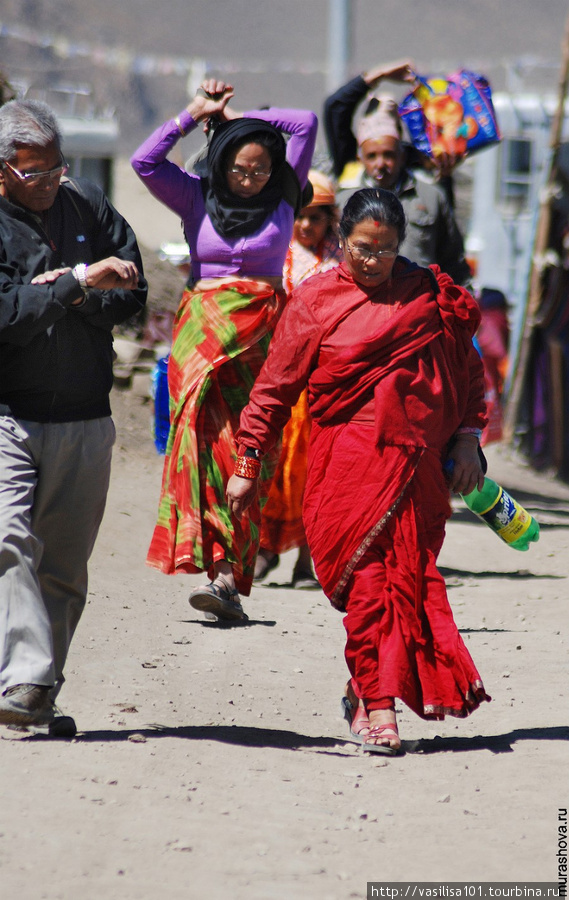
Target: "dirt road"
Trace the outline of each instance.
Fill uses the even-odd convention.
[[[246,626],[223,628],[205,622],[187,603],[187,593],[198,577],[165,577],[144,565],[155,514],[162,465],[149,438],[149,411],[131,394],[113,397],[118,436],[108,508],[92,562],[88,606],[71,650],[61,704],[76,719],[81,732],[70,742],[0,730],[0,898],[26,900],[270,900],[345,900],[365,897],[367,881],[556,881],[557,808],[567,806],[567,603],[569,488],[513,462],[500,447],[489,448],[490,473],[533,511],[542,525],[541,541],[526,553],[513,552],[458,502],[441,558],[456,619],[493,700],[466,720],[425,723],[402,708],[399,723],[407,754],[397,759],[369,758],[348,737],[338,709],[346,676],[342,619],[321,593],[287,588],[295,553],[285,554],[269,585],[256,587],[245,605],[251,619]]]

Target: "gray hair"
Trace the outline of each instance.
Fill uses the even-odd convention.
[[[31,100],[13,100],[0,107],[0,160],[7,160],[14,159],[20,146],[45,147],[54,142],[61,150],[62,140],[61,132],[54,114],[49,106],[41,101]]]

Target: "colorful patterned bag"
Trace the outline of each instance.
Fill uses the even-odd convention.
[[[445,77],[422,77],[417,75],[418,84],[413,91],[404,98],[399,107],[400,116],[406,125],[413,145],[419,150],[435,159],[443,155],[459,160],[468,154],[500,141],[500,136],[488,81],[481,75],[465,70],[460,70]]]

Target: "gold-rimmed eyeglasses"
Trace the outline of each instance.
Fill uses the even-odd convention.
[[[376,251],[372,251],[370,248],[356,245],[352,247],[347,240],[346,242],[346,246],[353,259],[362,262],[366,262],[370,260],[377,261],[391,260],[396,258],[398,254],[398,249],[385,249]]]
[[[246,179],[253,181],[259,181],[268,180],[271,175],[271,171],[248,171],[235,167],[227,170],[227,174],[232,176],[242,183]]]

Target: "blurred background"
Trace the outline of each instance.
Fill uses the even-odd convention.
[[[129,156],[152,130],[184,107],[206,74],[221,76],[235,85],[234,108],[248,110],[267,105],[311,108],[321,117],[324,98],[353,75],[380,64],[410,57],[421,76],[444,75],[461,68],[481,73],[490,81],[502,142],[466,158],[454,171],[456,210],[478,293],[487,288],[502,295],[512,335],[508,372],[504,368],[505,395],[514,395],[506,431],[510,440],[519,441],[535,464],[569,476],[569,324],[565,324],[569,282],[569,109],[566,104],[564,37],[569,4],[562,0],[287,0],[121,0],[0,0],[0,69],[14,94],[47,100],[59,116],[65,138],[64,147],[73,174],[86,176],[100,183],[135,230],[143,248],[153,308],[175,308],[188,269],[181,227],[175,215],[155,201],[131,171]],[[183,166],[205,141],[199,130],[178,144],[171,158]],[[538,254],[535,249],[546,186],[549,200]],[[320,128],[315,160],[326,168],[326,141]],[[558,146],[552,149],[552,130],[560,101],[562,112]],[[385,88],[401,99],[404,87],[386,82]]]

